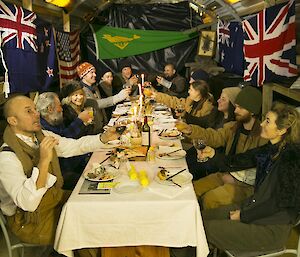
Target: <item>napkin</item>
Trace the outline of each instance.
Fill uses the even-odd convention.
[[[175,198],[190,188],[190,186],[186,186],[179,188],[181,187],[176,186],[172,186],[162,185],[155,182],[153,182],[148,188],[150,192],[154,193],[161,196],[171,199]]]

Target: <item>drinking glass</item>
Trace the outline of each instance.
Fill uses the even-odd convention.
[[[201,151],[206,147],[206,143],[205,140],[201,139],[193,139],[193,144],[196,149]],[[197,161],[200,162],[206,162],[208,159],[208,157],[203,158],[199,158],[197,153]]]
[[[180,119],[178,120],[182,120],[182,118],[184,114],[183,114],[185,110],[184,105],[180,104],[176,107],[176,112],[177,112],[176,116]]]
[[[94,120],[94,112],[93,107],[85,107],[84,110],[87,111],[90,117],[89,122],[88,120],[88,124],[93,124]]]
[[[117,121],[115,125],[116,131],[117,132],[120,134],[122,134],[126,129],[126,124],[122,121],[118,121],[118,123]]]

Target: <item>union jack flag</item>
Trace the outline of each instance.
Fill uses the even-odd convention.
[[[56,31],[56,39],[57,51],[59,66],[59,76],[60,74],[61,88],[65,84],[75,79],[77,76],[76,68],[80,62],[80,44],[79,31],[74,31],[69,33],[65,32]]]
[[[220,57],[220,63],[225,69],[228,72],[234,73],[242,76],[244,71],[244,66],[243,43],[243,32],[242,28],[241,23],[237,22],[227,22],[219,20],[218,25],[218,46]]]
[[[230,31],[229,27],[230,23],[225,21],[219,20],[218,23],[218,31],[217,29],[218,37],[218,43],[225,44],[228,46],[229,46],[230,32]]]
[[[264,10],[248,20],[243,21],[244,37],[244,49],[245,59],[247,63],[244,73],[244,81],[250,81],[254,84],[261,86],[266,82],[277,80],[281,76],[292,77],[297,75],[296,56],[295,11],[295,4],[294,0],[292,0],[285,4],[277,5]]]
[[[24,41],[26,41],[32,48],[36,53],[37,49],[36,38],[37,40],[36,25],[33,23],[36,19],[36,15],[32,12],[30,12],[25,15],[23,8],[14,5],[13,7],[14,11],[11,11],[8,7],[4,2],[0,1],[0,30],[3,31],[2,40],[2,47],[8,42],[16,37],[17,41],[16,47],[19,48],[24,49]]]
[[[9,86],[10,93],[19,92],[26,93],[34,91],[46,91],[51,84],[57,79],[56,72],[56,60],[54,38],[51,24],[47,23],[39,18],[36,14],[21,7],[11,4],[7,4],[0,0],[0,35],[1,49],[3,53],[1,56],[3,66],[6,71],[5,81]]]

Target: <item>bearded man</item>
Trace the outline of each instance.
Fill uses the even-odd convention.
[[[262,99],[260,91],[253,87],[249,86],[242,89],[237,96],[235,104],[235,113],[236,121],[226,123],[223,128],[217,129],[209,128],[205,129],[195,125],[189,125],[185,127],[183,132],[192,139],[200,138],[204,140],[208,146],[215,148],[224,147],[226,156],[238,154],[265,144],[268,142],[260,136],[260,122],[258,118],[261,109]],[[198,198],[202,200],[202,207],[206,209],[219,207],[221,205],[225,205],[233,203],[239,203],[253,193],[253,187],[255,179],[255,169],[244,170],[244,171],[228,173],[217,172],[193,182],[195,191]]]

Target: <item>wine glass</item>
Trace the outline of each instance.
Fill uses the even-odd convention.
[[[206,147],[206,143],[205,140],[201,139],[197,138],[199,139],[193,139],[193,144],[196,149],[200,151],[201,151]],[[197,161],[200,162],[206,162],[208,159],[208,157],[203,158],[199,158],[197,154]]]
[[[126,129],[126,124],[124,122],[120,121],[118,122],[116,122],[115,127],[117,133],[122,134]]]
[[[178,120],[182,120],[183,114],[185,110],[184,105],[180,104],[176,107],[176,116],[180,119]]]

